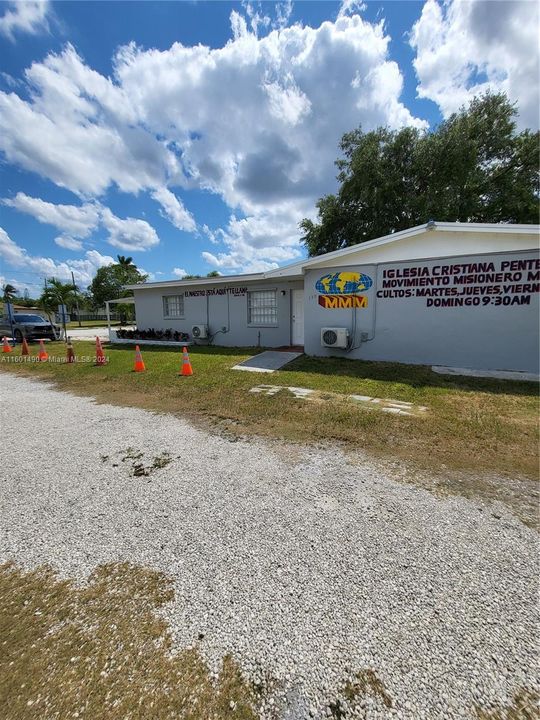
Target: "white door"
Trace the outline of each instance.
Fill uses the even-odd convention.
[[[304,346],[304,289],[292,290],[292,344]]]

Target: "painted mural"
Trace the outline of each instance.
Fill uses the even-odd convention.
[[[348,271],[340,271],[331,273],[325,275],[315,282],[315,289],[320,293],[318,297],[318,304],[325,309],[362,309],[368,307],[368,296],[359,294],[369,289],[373,283],[372,278],[366,274]]]
[[[325,275],[318,280],[315,285],[317,291],[324,295],[353,295],[357,293],[366,291],[372,286],[373,282],[370,276],[360,273],[348,271],[338,271],[340,272],[330,273]]]

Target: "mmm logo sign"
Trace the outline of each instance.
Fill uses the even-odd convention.
[[[318,302],[320,306],[326,309],[339,309],[366,308],[368,305],[368,300],[367,296],[357,295],[319,295]]]

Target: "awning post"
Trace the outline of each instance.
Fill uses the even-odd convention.
[[[106,313],[108,332],[109,340],[111,340],[111,325],[110,310],[109,301],[105,302]]]

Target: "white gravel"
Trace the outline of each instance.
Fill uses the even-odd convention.
[[[27,567],[49,561],[63,574],[83,579],[96,564],[125,559],[163,570],[175,579],[176,598],[166,611],[179,646],[197,643],[211,663],[231,650],[250,674],[267,673],[278,681],[273,701],[285,718],[324,717],[342,679],[363,668],[374,669],[394,703],[388,709],[375,697],[360,697],[352,716],[375,718],[473,718],[475,703],[486,708],[507,700],[519,686],[538,690],[538,535],[499,506],[495,517],[488,506],[461,498],[441,500],[421,489],[395,481],[370,458],[351,465],[339,450],[305,448],[253,440],[234,442],[195,428],[186,421],[133,409],[101,405],[51,389],[43,384],[1,373],[0,380],[3,446],[0,523],[0,560],[13,559]],[[141,461],[147,466],[155,456],[170,452],[174,462],[148,476],[133,477],[131,461],[121,462],[128,447],[145,454]]]

